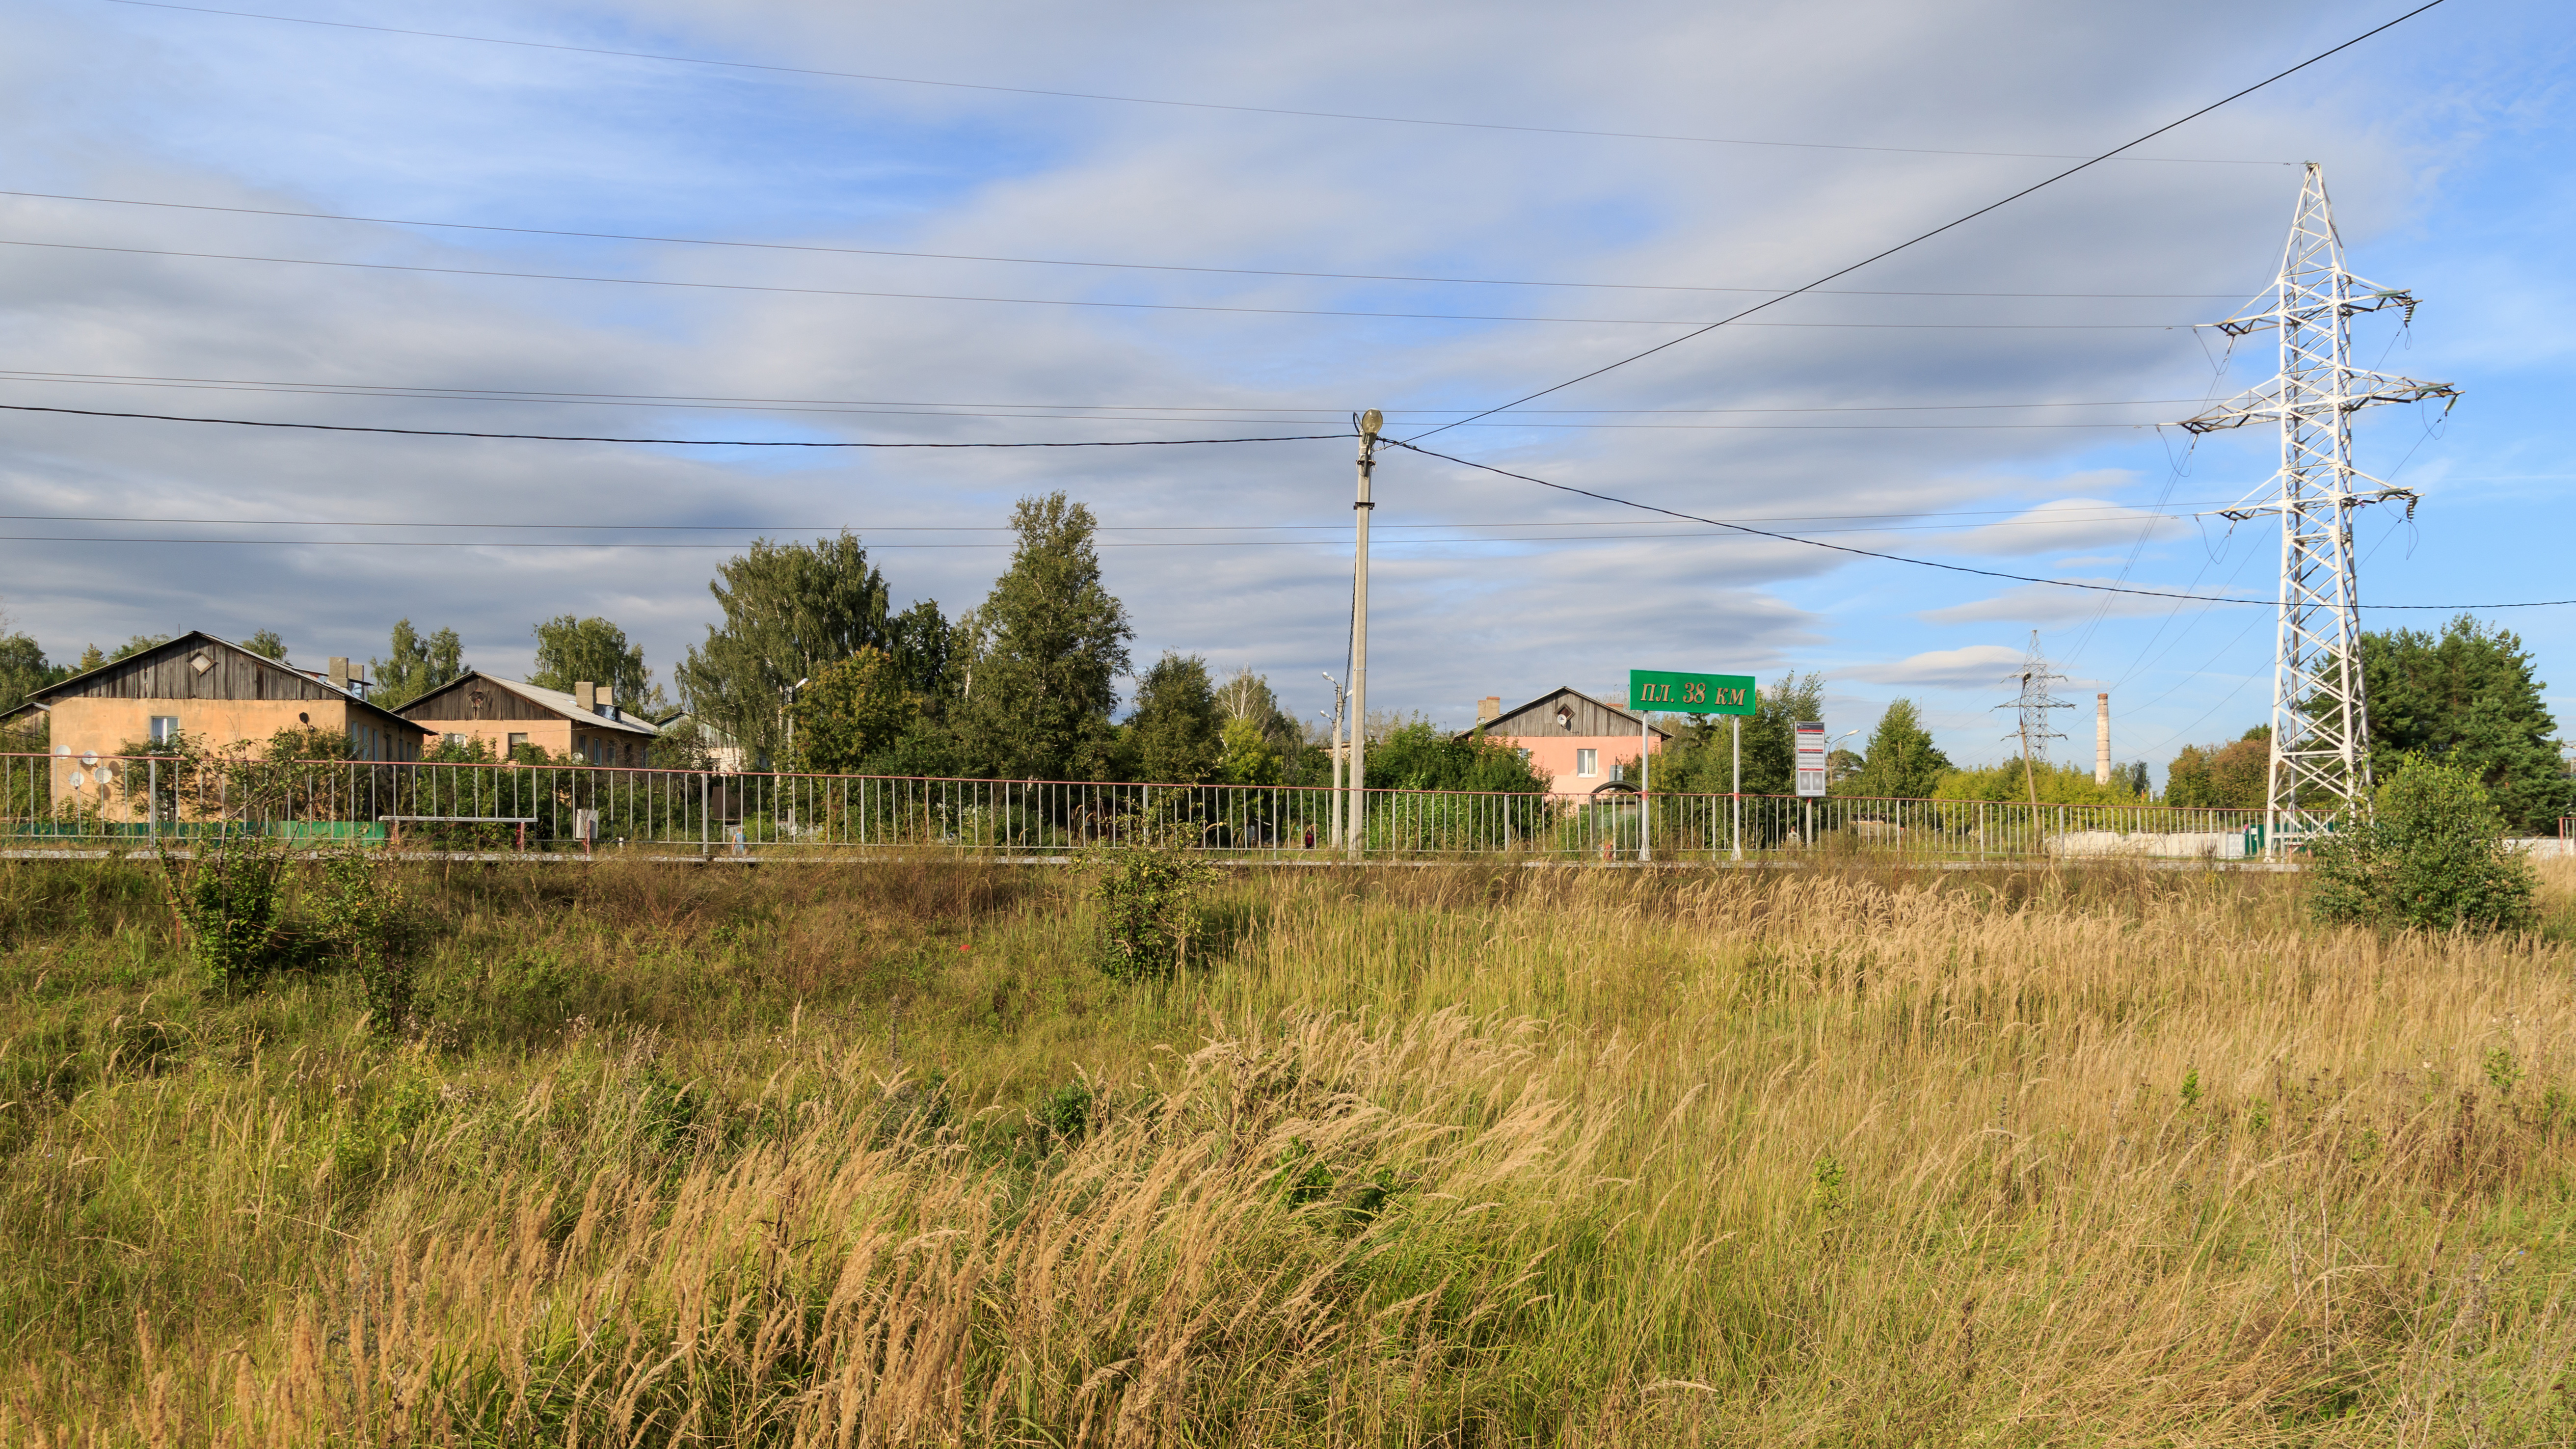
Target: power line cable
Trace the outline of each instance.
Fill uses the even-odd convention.
[[[1613,131],[1340,112],[1132,96],[861,73],[377,25],[176,4],[163,0],[112,0],[139,7],[322,27],[737,70],[1052,98],[1358,122],[1585,137],[1797,149],[2030,159],[2075,159],[2055,154],[1783,141]],[[2136,157],[2139,162],[2278,166],[2298,163],[2234,158]]]
[[[1009,525],[890,525],[747,523],[692,525],[629,523],[539,523],[484,521],[174,517],[103,515],[0,515],[0,521],[252,526],[460,529],[465,528],[574,531],[716,532],[769,531],[800,533],[847,531],[870,534],[890,532],[1018,532]],[[1543,520],[1528,522],[1451,521],[1374,524],[1376,532],[1446,528],[1601,528],[1634,526],[1626,521]],[[1310,524],[1100,525],[1102,532],[1230,532],[1339,531],[1348,524]],[[1790,522],[1955,517],[1981,517],[2028,513],[2029,509],[1928,511],[1892,514],[1818,514],[1758,517],[1744,521]],[[2126,522],[2135,512],[2115,505],[2102,510],[2066,511],[2027,521],[2028,526],[2058,526],[2068,522]],[[1902,531],[1910,525],[1881,523],[1860,531]],[[1944,527],[1987,528],[2019,525],[2009,521]],[[2220,509],[2234,500],[2222,500],[2209,506]]]
[[[1009,403],[985,401],[944,402],[575,392],[566,390],[471,388],[447,386],[92,373],[0,368],[0,380],[235,385],[247,390],[271,389],[337,395],[425,396],[460,400],[611,401],[641,405],[806,405],[840,408],[1036,409],[1059,411],[1144,411],[1294,415],[1335,411],[1327,405],[1298,408],[1156,404]],[[1635,416],[2018,410],[2061,408],[2198,405],[2204,398],[1920,404],[1858,404],[1782,407],[1530,409],[1532,415],[1602,415]],[[1471,409],[1383,408],[1387,417],[1468,414]]]
[[[1004,442],[924,442],[697,439],[493,432],[309,423],[150,414],[0,403],[0,410],[106,418],[316,431],[511,440],[567,441],[709,447],[922,450],[1090,448],[1185,446],[1323,440],[1349,436],[1345,433],[1227,438]]]
[[[1457,537],[1397,537],[1387,540],[1390,548],[1434,544],[1519,545],[1523,544],[1686,539],[1742,540],[1734,533],[1669,530],[1639,533],[1476,535]],[[520,543],[467,540],[385,540],[172,538],[48,535],[15,537],[18,541],[204,543],[311,544],[419,547],[518,547]],[[1183,540],[1165,543],[1119,542],[1127,547],[1335,547],[1342,540],[1325,537],[1308,538]],[[1801,536],[1847,533],[1918,533],[2051,525],[2042,523],[1863,527],[1811,529]],[[612,548],[743,547],[743,542],[654,543],[610,538],[548,542],[543,546]],[[1006,539],[989,544],[973,542],[875,542],[872,547],[932,548],[1014,546]],[[593,530],[639,532],[708,531],[644,525],[595,524]],[[225,526],[256,527],[260,521],[207,519],[187,522]],[[830,532],[816,529],[779,529],[765,531],[786,534]],[[951,529],[883,530],[870,533],[968,531]],[[323,527],[271,519],[267,526]],[[388,528],[411,525],[359,523],[341,526]],[[528,528],[504,524],[493,528]],[[176,520],[132,520],[140,523]]]
[[[1709,330],[1692,320],[1418,312],[1037,298],[677,280],[237,254],[0,238],[0,245],[66,251],[318,267],[347,270],[750,293],[1173,312],[1407,320],[1642,326],[1695,326]],[[1843,330],[2078,330],[2189,331],[2195,323],[1939,323],[1807,321],[1747,323],[1753,327]]]
[[[341,547],[643,549],[745,549],[753,540],[670,542],[615,540],[452,540],[95,536],[47,535],[0,535],[0,541]],[[1690,539],[1736,540],[1735,534],[1664,531],[1645,533],[1574,535],[1473,536],[1442,538],[1403,538],[1389,540],[1389,547],[1440,545],[1500,545]],[[1325,538],[1141,541],[1101,540],[1098,546],[1130,548],[1332,548],[1342,540]],[[872,541],[868,547],[894,549],[973,549],[1017,547],[1011,540],[956,542]],[[1889,529],[1818,530],[1818,532],[1885,532]]]
[[[2017,582],[2083,590],[2218,603],[2272,605],[2273,600],[2261,598],[2230,598],[2038,577],[1923,559],[1830,543],[1719,520],[1626,499],[1424,449],[1411,442],[1389,438],[1386,443],[1435,458],[1579,496],[1739,532],[1864,557]],[[2465,609],[2546,607],[2576,604],[2576,599],[2475,604],[2365,604],[2360,607],[2383,609]]]
[[[611,407],[825,416],[1136,422],[1243,423],[1249,425],[1332,421],[1312,416],[1324,409],[1243,409],[1263,416],[1228,416],[1228,409],[1037,411],[985,411],[970,405],[821,404],[809,405],[739,401],[661,400],[354,384],[340,385],[148,379],[0,371],[0,384],[125,387],[231,393],[515,405]],[[1998,430],[2133,430],[2155,426],[2145,421],[1923,423],[1919,422],[1829,423],[1533,422],[1513,420],[1468,424],[1473,427],[1568,431],[1639,430],[1731,431]],[[1831,408],[1631,410],[1633,414],[1706,415],[1805,415],[1880,412],[1958,412],[2127,405],[2131,404],[1975,404],[1943,408]],[[1027,409],[1046,405],[1004,405]]]
[[[545,237],[884,258],[1318,280],[1532,288],[1761,294],[1781,290],[1775,287],[1561,281],[1396,274],[1375,274],[954,253],[544,228],[139,199],[0,189],[1,196],[83,203]],[[1927,291],[1818,288],[1818,295],[1951,297],[1981,299],[2110,300],[2240,300],[2245,293],[2079,293]]]
[[[1471,416],[1468,423],[1581,383],[1731,324],[1936,237],[2114,157],[2130,149],[2277,82],[2445,2],[2428,0],[2423,5],[2211,104],[1978,209],[1794,289],[1694,331]],[[1460,425],[1453,422],[1414,436],[1417,440]]]

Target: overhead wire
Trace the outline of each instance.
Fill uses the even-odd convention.
[[[1631,132],[1313,110],[1013,86],[822,69],[398,27],[171,3],[167,0],[111,0],[138,7],[389,34],[757,72],[1088,101],[1344,121],[1567,136],[1793,149],[2025,159],[2074,159],[2050,153],[1899,147]],[[2137,157],[2133,161],[2190,164],[2286,166],[2298,163],[2235,158]]]
[[[0,383],[58,386],[100,386],[275,395],[519,405],[613,407],[822,416],[1271,424],[1332,420],[1312,416],[1326,409],[1151,408],[1133,405],[1014,404],[920,404],[594,395],[503,390],[100,375],[0,369]],[[1469,426],[1542,430],[1839,431],[1884,430],[2132,430],[2155,425],[2137,421],[2017,423],[1814,423],[1532,422],[1515,419]],[[1605,416],[1807,416],[1845,414],[2020,411],[2152,405],[2153,399],[2134,402],[1993,404],[1633,410],[1605,411]],[[1583,416],[1582,410],[1560,410],[1562,415]]]
[[[0,514],[0,521],[252,526],[456,529],[477,528],[556,531],[718,532],[769,531],[792,533],[847,531],[870,534],[889,532],[1018,532],[1010,525],[888,525],[749,523],[688,524],[606,523],[546,523],[456,520],[302,519],[132,516],[126,515]],[[1991,510],[1926,510],[1895,513],[1855,513],[1758,516],[1740,522],[1851,522],[1863,520],[1964,517],[1988,518],[2035,511],[2024,508]],[[1304,524],[1231,524],[1099,525],[1102,532],[1339,532],[1347,522]],[[1453,520],[1416,523],[1383,522],[1372,525],[1377,532],[1455,528],[1606,528],[1635,526],[1628,521],[1546,520],[1507,522]],[[2061,526],[2069,522],[2126,522],[2135,512],[2115,504],[2096,509],[2050,511],[2046,517],[2026,520],[2031,526]],[[1881,523],[1863,531],[1903,531],[1909,525]],[[1944,526],[1978,528],[2014,526],[2009,522]]]
[[[1190,446],[1322,440],[1346,437],[1347,433],[1218,438],[968,442],[709,439],[549,434],[292,422],[111,411],[0,403],[0,410],[104,418],[348,433],[487,439],[640,444],[664,446],[900,450],[994,450]]]
[[[1408,441],[1389,438],[1384,443],[1449,462],[1608,503],[1739,532],[1822,549],[1917,566],[2031,584],[2150,597],[2195,600],[2208,603],[2271,604],[2273,600],[2257,598],[2230,598],[2033,576],[1924,559],[1830,543],[1711,518],[1557,482],[1429,450]],[[2363,604],[2358,607],[2397,610],[2549,607],[2576,604],[2576,599],[2469,604]]]
[[[1035,409],[1059,411],[1129,411],[1288,414],[1332,413],[1337,409],[1327,405],[1269,408],[1246,405],[1114,404],[963,402],[598,393],[540,389],[465,388],[449,386],[94,373],[0,368],[0,380],[17,381],[237,385],[244,390],[310,391],[327,395],[424,396],[452,400],[608,401],[626,405],[805,405],[844,408]],[[1580,408],[1527,410],[1534,415],[1681,415],[2018,410],[2055,408],[2193,405],[2201,399],[2169,398],[2088,401],[2048,400],[2029,402],[1843,404],[1828,406],[1746,406],[1711,408]],[[1382,408],[1387,417],[1468,414],[1472,409]]]
[[[4,535],[0,541],[355,547],[653,549],[741,549],[752,540],[645,542],[614,539],[525,541],[275,538]],[[1469,536],[1448,538],[1401,538],[1388,540],[1389,546],[1456,545],[1513,545],[1533,543],[1591,543],[1620,541],[1730,538],[1734,535],[1696,532],[1665,531],[1648,533],[1568,535]],[[1099,539],[1100,547],[1169,548],[1335,547],[1342,539],[1296,538],[1292,539],[1138,541]],[[870,542],[872,548],[931,549],[1016,548],[1012,540],[960,542]],[[1820,532],[1942,531],[1870,528],[1814,530]],[[1994,524],[1975,527],[2005,527],[2014,525]]]
[[[2273,84],[2441,4],[2445,0],[2428,0],[2414,9],[2200,109],[1975,210],[1791,290],[1681,336],[1475,414],[1463,421],[1471,422],[1573,386],[1730,325],[1738,325],[1745,318],[1932,239],[2110,159],[2134,147]],[[1413,442],[1460,425],[1452,423],[1414,435]]]
[[[2150,511],[2160,514],[2197,451],[2198,434],[2190,437],[2181,455],[2174,455],[2159,424],[2155,433],[2168,458],[2169,472]],[[2107,594],[2067,657],[2069,661],[2080,659],[2106,619],[2115,600]],[[2138,562],[2155,525],[2150,521],[2143,525],[2113,582],[2124,582]],[[2215,396],[2223,369],[2214,368],[2211,381],[2205,389],[2202,409]],[[2196,587],[2199,576],[2206,571],[2207,559],[2186,590]],[[2183,605],[2178,601],[2167,614],[2166,623]],[[2152,648],[2155,640],[2151,637],[2148,647]]]
[[[0,189],[0,197],[6,197],[229,214],[556,238],[863,257],[1314,280],[1561,289],[1761,294],[1780,290],[1775,287],[1515,279],[1237,267],[976,254],[692,237],[477,223]],[[1945,297],[1980,299],[2093,300],[2235,300],[2241,293],[2093,293],[1814,289],[1818,295]]]
[[[274,256],[0,238],[0,245],[40,249],[369,271],[708,291],[1142,311],[1395,320],[1639,326],[1699,326],[1691,320],[1337,309],[998,296],[629,277]],[[2125,331],[2185,331],[2196,323],[1996,323],[1771,321],[1744,325],[1757,327],[1836,330]]]

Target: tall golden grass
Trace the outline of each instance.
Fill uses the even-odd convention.
[[[1,1437],[24,1444],[1672,1444],[2533,1445],[2574,1440],[2576,867],[2550,870],[2551,935],[2505,939],[2376,935],[2304,924],[2295,877],[2162,872],[1657,874],[1480,869],[1245,874],[1224,888],[1214,966],[1163,988],[1118,988],[1091,971],[1075,893],[1046,873],[923,864],[876,871],[462,873],[424,886],[446,913],[424,1038],[394,1050],[370,1042],[348,982],[292,977],[233,1001],[195,997],[147,910],[110,877],[10,876],[5,1041]]]

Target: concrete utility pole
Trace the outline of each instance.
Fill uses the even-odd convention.
[[[1349,772],[1348,847],[1350,859],[1361,859],[1365,840],[1365,758],[1369,539],[1372,508],[1371,479],[1383,414],[1372,408],[1355,419],[1358,435],[1355,566],[1350,704],[1351,739]]]

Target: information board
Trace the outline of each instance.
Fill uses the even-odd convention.
[[[1796,795],[1803,798],[1817,798],[1827,796],[1829,777],[1829,754],[1825,725],[1820,722],[1799,722],[1794,726]]]
[[[1645,670],[1631,670],[1629,686],[1629,705],[1634,710],[1749,716],[1757,711],[1757,689],[1755,677]]]

